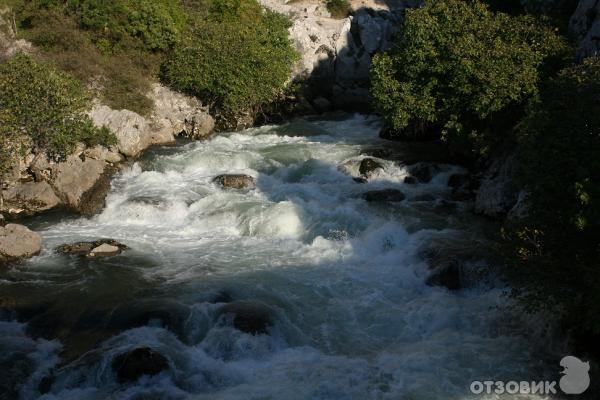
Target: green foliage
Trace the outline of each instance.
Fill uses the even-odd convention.
[[[41,57],[54,63],[76,77],[96,91],[95,95],[103,99],[106,104],[117,109],[126,108],[146,115],[154,105],[146,95],[150,90],[153,79],[157,76],[162,57],[160,52],[150,50],[140,39],[131,36],[123,38],[117,42],[111,42],[105,38],[115,36],[108,33],[102,34],[82,27],[80,20],[71,8],[62,1],[54,3],[50,0],[43,3],[39,0],[32,2],[24,3],[19,7],[15,7],[20,23],[19,34],[42,50]]]
[[[170,55],[164,64],[162,70],[162,79],[175,89],[196,95],[219,112],[233,114],[257,108],[262,104],[273,100],[283,91],[289,76],[292,65],[297,56],[288,37],[289,21],[281,15],[267,10],[263,11],[256,0],[215,0],[210,4],[206,17],[195,19],[186,36]]]
[[[350,4],[347,0],[326,0],[326,6],[332,17],[340,19],[348,17],[352,11]]]
[[[79,81],[49,65],[38,63],[28,56],[20,54],[0,65],[0,138],[1,143],[11,147],[6,153],[4,160],[8,163],[8,158],[23,150],[22,144],[30,140],[35,147],[46,150],[56,158],[69,154],[78,142],[83,142],[89,145],[115,143],[115,139],[108,130],[96,128],[85,112],[91,102],[84,88]]]
[[[374,106],[382,115],[387,129],[402,136],[417,136],[431,128],[441,131],[444,137],[451,142],[473,144],[482,149],[488,141],[497,140],[487,130],[500,113],[523,103],[536,93],[543,63],[551,56],[564,56],[567,46],[553,31],[530,16],[513,17],[503,13],[493,13],[481,2],[474,0],[428,0],[423,8],[407,10],[404,23],[393,48],[374,58],[371,72]]]
[[[530,109],[528,115],[519,128],[521,150],[518,177],[529,193],[529,216],[520,223],[507,230],[507,239],[516,258],[511,271],[517,288],[528,304],[534,308],[545,308],[553,302],[560,304],[569,325],[581,334],[600,335],[600,58],[586,60],[582,65],[565,69],[542,90],[540,99]]]

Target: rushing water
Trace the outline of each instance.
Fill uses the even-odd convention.
[[[457,292],[424,284],[428,269],[422,255],[425,249],[447,245],[483,249],[486,223],[472,216],[464,205],[442,201],[449,197],[448,177],[461,168],[442,164],[430,184],[404,185],[407,168],[385,160],[385,171],[366,185],[352,181],[364,147],[386,143],[377,138],[378,120],[358,115],[342,119],[301,121],[217,136],[212,140],[156,149],[115,177],[105,210],[92,218],[56,216],[33,222],[44,238],[45,252],[27,263],[0,272],[0,287],[4,309],[18,309],[19,323],[8,310],[0,314],[0,360],[4,369],[24,380],[19,396],[28,399],[40,397],[38,386],[44,377],[53,376],[46,399],[404,399],[468,399],[471,380],[499,379],[540,380],[549,367],[533,353],[499,288],[489,279]],[[132,384],[118,385],[110,363],[116,355],[141,346],[150,346],[169,358],[170,369]],[[218,311],[228,299],[258,302],[271,311],[273,323],[267,334],[251,335],[237,331]],[[116,257],[94,260],[53,254],[52,249],[59,244],[104,237],[115,238],[132,249]],[[224,190],[212,183],[213,176],[224,173],[245,173],[256,178],[256,189],[248,191]],[[368,189],[400,188],[408,198],[396,204],[369,204],[359,196]],[[473,263],[474,270],[487,270],[486,264]]]

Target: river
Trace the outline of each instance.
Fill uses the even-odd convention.
[[[470,272],[485,277],[456,292],[424,284],[429,272],[423,254],[432,248],[456,247],[484,249],[493,226],[471,213],[466,203],[451,203],[448,177],[462,168],[440,163],[430,183],[406,185],[407,166],[383,160],[385,170],[365,185],[352,180],[365,147],[387,144],[378,137],[379,121],[372,116],[350,115],[330,119],[302,119],[278,126],[268,126],[215,136],[210,140],[156,148],[115,176],[105,209],[93,218],[59,214],[32,219],[30,227],[42,233],[45,251],[28,262],[0,271],[3,308],[0,312],[0,362],[4,371],[19,369],[24,383],[18,393],[22,399],[38,398],[41,380],[52,376],[43,399],[326,399],[483,399],[468,392],[472,380],[539,379],[548,372],[548,364],[533,348],[522,319],[506,296],[489,260],[470,261]],[[169,369],[133,383],[119,384],[110,363],[119,354],[140,347],[150,347],[169,359]],[[131,248],[117,257],[90,259],[55,254],[52,249],[62,243],[111,237]],[[269,311],[271,322],[266,334],[248,334],[234,328],[231,318],[218,312],[227,303],[243,301]],[[256,178],[255,190],[225,190],[212,183],[214,175],[239,172]],[[392,187],[403,191],[407,199],[397,203],[369,203],[360,196],[364,191]]]

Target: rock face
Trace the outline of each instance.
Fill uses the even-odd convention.
[[[286,3],[280,0],[260,0],[264,6],[286,15],[291,19],[293,24],[290,30],[290,36],[301,57],[294,70],[292,78],[307,83],[307,96],[317,111],[326,111],[322,99],[326,99],[336,108],[355,110],[365,110],[369,108],[370,97],[369,92],[369,71],[372,57],[375,53],[389,48],[403,9],[416,6],[420,1],[405,1],[401,0],[389,2],[365,1],[351,1],[355,14],[344,19],[332,19],[323,5],[307,4],[303,2],[292,2]]]
[[[84,159],[76,155],[68,156],[66,161],[55,165],[52,169],[52,174],[51,183],[55,192],[67,206],[80,213],[90,215],[96,213],[103,207],[106,195],[110,189],[110,177],[112,170],[106,162],[84,157]]]
[[[383,189],[381,190],[376,190],[370,191],[363,193],[362,197],[368,202],[400,202],[404,200],[405,196],[400,190],[394,189]]]
[[[97,126],[105,126],[115,133],[118,141],[118,151],[127,157],[136,157],[144,150],[152,145],[172,143],[177,135],[182,133],[194,139],[205,138],[211,133],[214,127],[214,120],[198,100],[175,92],[159,84],[155,84],[149,94],[155,105],[154,113],[148,118],[128,110],[114,110],[109,107],[98,103],[90,110],[89,115]]]
[[[600,55],[600,0],[580,0],[576,9],[570,20],[569,27],[570,33],[576,40],[578,44],[577,52],[578,58],[590,57]]]
[[[41,236],[24,226],[15,224],[9,224],[4,227],[0,227],[0,261],[15,260],[31,257],[38,254],[41,250]]]
[[[225,175],[220,175],[214,178],[213,181],[214,182],[225,188],[236,189],[251,189],[255,187],[255,182],[253,177],[247,175],[239,174],[227,174]]]
[[[235,328],[243,332],[254,335],[267,333],[267,328],[273,324],[269,310],[261,304],[250,301],[240,301],[236,302],[230,303],[221,308],[218,315],[233,314],[233,323]]]
[[[112,239],[98,239],[100,240],[85,242],[77,242],[69,244],[65,244],[58,246],[55,250],[57,253],[74,255],[78,255],[90,257],[94,257],[111,256],[119,254],[124,250],[129,248],[125,245],[120,243]]]
[[[517,192],[512,181],[512,176],[515,165],[514,155],[510,155],[493,160],[484,175],[476,195],[475,204],[475,212],[481,214],[492,217],[498,217],[506,215],[517,203]]]
[[[0,207],[1,210],[10,214],[19,214],[23,212],[27,214],[33,214],[51,209],[60,204],[61,200],[56,195],[49,183],[45,182],[28,182],[21,185],[2,191],[3,203]]]
[[[136,381],[141,377],[145,375],[153,376],[169,368],[169,362],[163,355],[148,347],[142,347],[118,356],[112,361],[112,366],[117,375],[118,383],[123,383]]]

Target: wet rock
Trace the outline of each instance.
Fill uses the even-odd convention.
[[[91,250],[87,256],[92,258],[97,257],[104,257],[113,256],[117,255],[121,253],[121,249],[119,247],[104,243],[97,247]]]
[[[410,175],[416,178],[418,182],[423,183],[429,183],[433,177],[432,166],[428,164],[419,163],[413,166],[409,169]]]
[[[461,280],[460,265],[457,259],[451,258],[447,258],[445,259],[438,259],[430,260],[429,265],[433,270],[426,280],[426,284],[430,286],[440,286],[448,288],[450,290],[458,290],[462,288]]]
[[[273,323],[269,309],[260,303],[249,301],[239,301],[227,304],[219,310],[219,315],[230,314],[234,314],[233,323],[235,328],[243,332],[254,335],[261,334],[267,334],[267,328],[273,324]]]
[[[368,202],[397,202],[404,201],[405,197],[404,193],[399,190],[395,189],[384,189],[380,190],[376,190],[370,191],[363,193],[362,197]]]
[[[452,188],[452,199],[456,201],[463,201],[472,199],[475,195],[475,191],[477,183],[470,174],[460,173],[450,175],[448,182],[448,186]]]
[[[363,177],[355,177],[354,176],[353,181],[357,183],[362,184],[368,183],[368,179],[367,179]]]
[[[64,244],[56,248],[55,251],[61,254],[78,255],[92,257],[97,257],[114,255],[119,254],[124,250],[130,249],[125,245],[120,243],[112,239],[100,239],[95,241],[85,241],[68,244]]]
[[[220,175],[214,178],[212,182],[216,183],[225,188],[240,189],[251,189],[255,187],[255,182],[253,177],[247,175],[241,174],[226,174],[224,175]]]
[[[371,158],[366,158],[361,161],[359,168],[359,173],[363,176],[369,178],[376,174],[379,171],[383,170],[383,166],[378,162]]]
[[[10,210],[20,210],[27,214],[33,214],[51,209],[58,205],[62,202],[56,195],[51,186],[46,182],[29,182],[11,188],[7,190],[2,191],[2,196],[4,200],[1,209],[6,212],[10,212]]]
[[[117,375],[118,382],[122,384],[128,382],[136,381],[141,377],[145,375],[154,376],[169,368],[169,363],[166,357],[148,347],[142,347],[120,355],[115,358],[112,363],[113,369]]]
[[[12,224],[8,224],[5,226],[0,228],[0,261],[4,260],[7,261],[28,258],[38,254],[41,250],[41,236],[37,233],[30,230],[26,227],[22,225]]]
[[[110,177],[114,169],[109,167],[108,163],[90,158],[81,158],[77,155],[72,155],[67,158],[67,160],[56,165],[52,169],[52,179],[51,183],[55,192],[67,206],[78,212],[86,215],[90,215],[99,211],[103,208],[106,196],[110,189]]]
[[[54,384],[55,378],[52,374],[47,376],[43,377],[38,385],[38,390],[42,395],[46,394],[50,392],[53,384]]]

